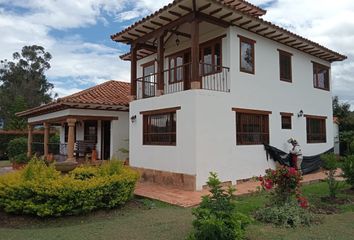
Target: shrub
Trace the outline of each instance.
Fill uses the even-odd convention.
[[[27,153],[27,139],[23,137],[19,137],[21,138],[16,138],[12,140],[8,143],[7,150],[8,156],[10,159],[11,160],[17,156],[18,155]]]
[[[301,173],[294,168],[285,166],[281,166],[275,170],[269,169],[266,170],[266,174],[262,177],[261,175],[258,180],[261,181],[261,185],[264,190],[271,191],[271,200],[272,204],[276,204],[281,206],[292,201],[294,196],[298,199],[300,206],[306,208],[307,206],[307,200],[301,196],[300,187],[300,182],[302,179]]]
[[[313,223],[315,219],[314,215],[309,212],[309,211],[298,206],[297,202],[288,202],[283,205],[274,205],[259,209],[255,213],[255,219],[256,219],[262,222],[275,224],[276,226],[289,227],[296,227],[305,225],[308,226]]]
[[[343,176],[348,184],[350,184],[352,189],[354,189],[354,155],[350,155],[350,156],[345,157],[342,166]]]
[[[336,155],[333,153],[328,153],[330,154],[325,154],[321,155],[321,158],[323,162],[323,167],[326,171],[327,178],[326,181],[328,185],[329,189],[329,197],[333,199],[337,197],[336,196],[339,186],[339,183],[335,178],[336,171],[338,167],[338,163]]]
[[[212,239],[225,240],[240,239],[244,238],[245,228],[251,221],[249,217],[237,212],[233,193],[234,189],[230,188],[227,190],[223,189],[220,182],[215,173],[210,173],[211,175],[208,180],[207,184],[210,189],[211,195],[203,196],[202,201],[199,207],[193,210],[193,214],[196,218],[193,222],[194,232],[189,237],[189,239],[193,239],[214,240]]]
[[[96,168],[90,167],[80,167],[71,173],[66,175],[62,175],[51,166],[48,166],[41,160],[33,158],[27,166],[22,170],[15,172],[0,176],[0,208],[9,213],[37,215],[41,217],[52,216],[72,215],[84,213],[97,209],[116,207],[128,201],[132,195],[138,176],[136,172],[126,167],[122,167],[118,173],[113,171],[118,164],[114,162],[107,163],[102,166]]]

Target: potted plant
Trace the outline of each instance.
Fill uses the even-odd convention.
[[[16,155],[16,156],[11,158],[10,160],[12,163],[12,167],[14,170],[18,170],[24,168],[27,164],[29,162],[29,158],[27,157],[26,153],[21,153],[23,154]]]
[[[23,137],[19,137],[21,138],[16,138],[10,141],[7,148],[8,156],[13,165],[13,169],[17,169],[21,168],[26,164],[27,164],[29,160],[26,153],[27,151],[27,139]]]

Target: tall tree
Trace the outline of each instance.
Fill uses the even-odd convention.
[[[45,50],[42,46],[32,45],[32,46],[23,46],[21,53],[17,52],[13,53],[13,61],[3,60],[0,61],[0,116],[4,117],[5,121],[5,128],[20,128],[25,127],[23,121],[14,115],[16,111],[22,111],[51,101],[53,97],[51,90],[53,89],[53,84],[49,83],[44,73],[50,68],[51,53],[45,51]]]

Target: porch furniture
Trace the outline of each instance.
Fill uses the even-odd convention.
[[[75,154],[77,160],[80,156],[85,156],[87,154],[91,154],[93,149],[96,149],[96,143],[95,141],[79,140],[77,141],[76,142],[76,149],[75,152],[74,150]]]

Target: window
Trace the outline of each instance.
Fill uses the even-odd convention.
[[[155,74],[155,63],[156,62],[152,61],[142,65],[143,69],[143,96],[144,98],[151,97],[155,96],[156,75]]]
[[[97,142],[97,121],[84,121],[84,140],[87,141]]]
[[[143,144],[146,145],[172,145],[170,146],[176,145],[176,110],[180,109],[179,107],[177,108],[166,109],[144,112],[142,112],[143,116]]]
[[[251,145],[264,144],[269,144],[269,114],[272,112],[254,110],[240,109],[233,109],[236,113],[236,145]]]
[[[325,143],[326,141],[326,117],[312,116],[307,115],[306,117],[306,121],[307,127],[306,125],[307,131],[307,143]]]
[[[317,88],[330,91],[329,90],[329,67],[316,63],[313,62],[313,83],[315,88]]]
[[[293,114],[291,113],[285,113],[284,112],[280,113],[281,115],[281,125],[282,129],[292,129],[292,118]]]
[[[241,36],[237,36],[240,38],[240,71],[242,72],[254,74],[255,72],[255,55],[254,44],[257,42],[255,41]]]
[[[280,76],[280,80],[288,82],[292,82],[292,71],[291,60],[292,54],[281,50],[277,50],[279,51],[279,60]]]
[[[219,72],[223,69],[221,67],[222,63],[222,58],[221,53],[222,51],[221,46],[222,46],[220,37],[218,38],[205,43],[200,46],[200,61],[202,66],[200,71],[202,76]]]

